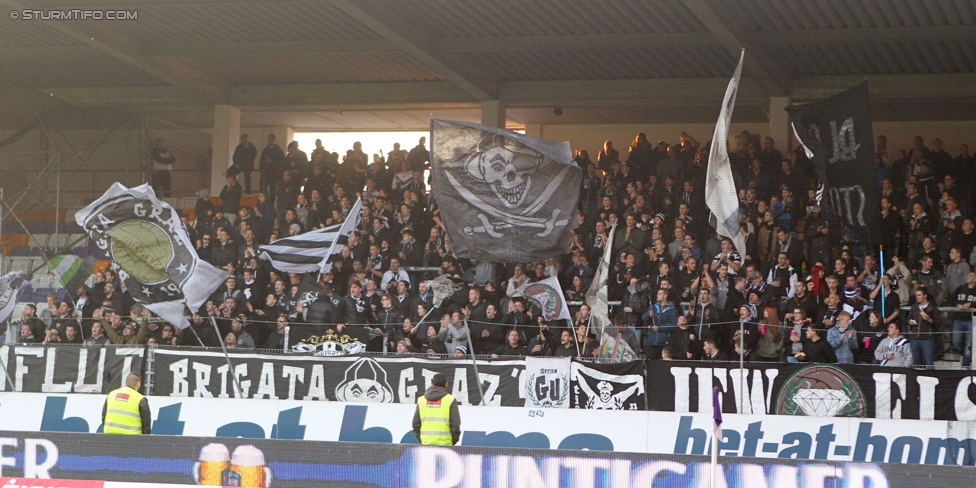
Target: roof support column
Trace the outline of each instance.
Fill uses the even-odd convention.
[[[506,125],[506,107],[500,100],[489,100],[481,103],[481,124],[491,127],[504,129]]]
[[[769,105],[769,121],[768,136],[774,140],[775,145],[785,156],[790,148],[790,143],[792,134],[790,132],[788,115],[785,109],[790,103],[790,97],[771,97]],[[779,171],[779,165],[774,168],[765,168],[766,171]]]
[[[239,108],[229,105],[216,105],[214,112],[214,126],[211,144],[212,150],[212,158],[210,184],[210,188],[212,196],[218,196],[226,183],[226,176],[227,170],[232,163],[232,156],[240,138],[240,128],[241,112]]]

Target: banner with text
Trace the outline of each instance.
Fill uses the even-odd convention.
[[[104,394],[122,386],[125,377],[131,372],[142,373],[145,347],[141,346],[108,346],[96,347],[29,345],[0,346],[0,358],[7,369],[8,376],[0,376],[0,391]]]
[[[473,444],[448,448],[376,441],[351,441],[340,444],[320,441],[234,437],[186,436],[152,440],[145,436],[97,436],[86,433],[16,432],[2,431],[0,441],[8,450],[0,475],[30,478],[60,478],[209,485],[299,487],[309,486],[418,487],[493,486],[602,487],[629,488],[658,486],[679,487],[708,487],[708,458],[701,455],[594,450],[578,445],[559,449],[525,446],[516,450],[506,446]],[[877,459],[844,460],[808,457],[812,452],[784,456],[738,457],[733,450],[722,450],[720,486],[823,488],[832,487],[976,487],[976,475],[970,458],[965,468],[954,463],[942,463],[942,455],[934,463],[888,459],[888,465]],[[907,452],[914,447],[901,446]]]
[[[746,415],[725,414],[719,448],[723,456],[755,458],[787,458],[824,461],[878,462],[974,466],[976,459],[976,422]],[[153,435],[414,444],[418,443],[410,425],[417,406],[409,404],[237,399],[148,396],[153,416]],[[462,420],[461,446],[607,451],[683,455],[708,455],[714,422],[710,415],[688,413],[464,406],[459,407]],[[100,433],[104,395],[86,395],[0,392],[0,431]]]
[[[966,370],[920,370],[863,365],[795,364],[751,364],[741,371],[736,363],[673,361],[648,361],[646,374],[648,391],[663,392],[649,398],[651,410],[681,412],[712,413],[712,388],[717,385],[722,392],[722,408],[724,413],[742,413],[760,415],[791,415],[829,417],[860,417],[886,419],[957,420],[976,421],[976,374]]]
[[[223,355],[220,351],[192,350],[159,347],[153,350],[153,396],[236,398],[236,383],[240,384],[243,398],[273,398],[287,400],[315,400],[382,403],[414,403],[429,385],[434,373],[444,373],[449,381],[449,389],[461,405],[480,405],[479,381],[484,394],[485,404],[491,406],[526,406],[526,366],[523,360],[478,361],[477,375],[471,362],[467,360],[353,356],[321,357],[248,353],[230,353],[233,375]],[[568,380],[560,382],[560,397],[568,395],[567,405],[572,408],[645,409],[641,362],[615,364],[588,364],[573,363]]]

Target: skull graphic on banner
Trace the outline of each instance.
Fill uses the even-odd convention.
[[[489,261],[520,262],[549,257],[565,252],[571,239],[570,231],[578,226],[574,213],[577,204],[582,171],[572,161],[568,144],[551,142],[500,129],[466,123],[434,120],[432,124],[432,165],[436,196],[457,256]],[[491,245],[484,246],[486,238],[491,240]]]

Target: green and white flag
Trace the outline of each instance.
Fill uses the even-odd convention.
[[[45,264],[56,276],[69,295],[76,301],[78,297],[77,292],[80,287],[84,284],[91,275],[96,265],[96,260],[91,257],[82,258],[74,255],[57,255]]]

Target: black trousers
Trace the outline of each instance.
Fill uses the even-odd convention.
[[[158,197],[163,198],[171,196],[171,172],[164,170],[158,170],[153,173],[151,186]]]

